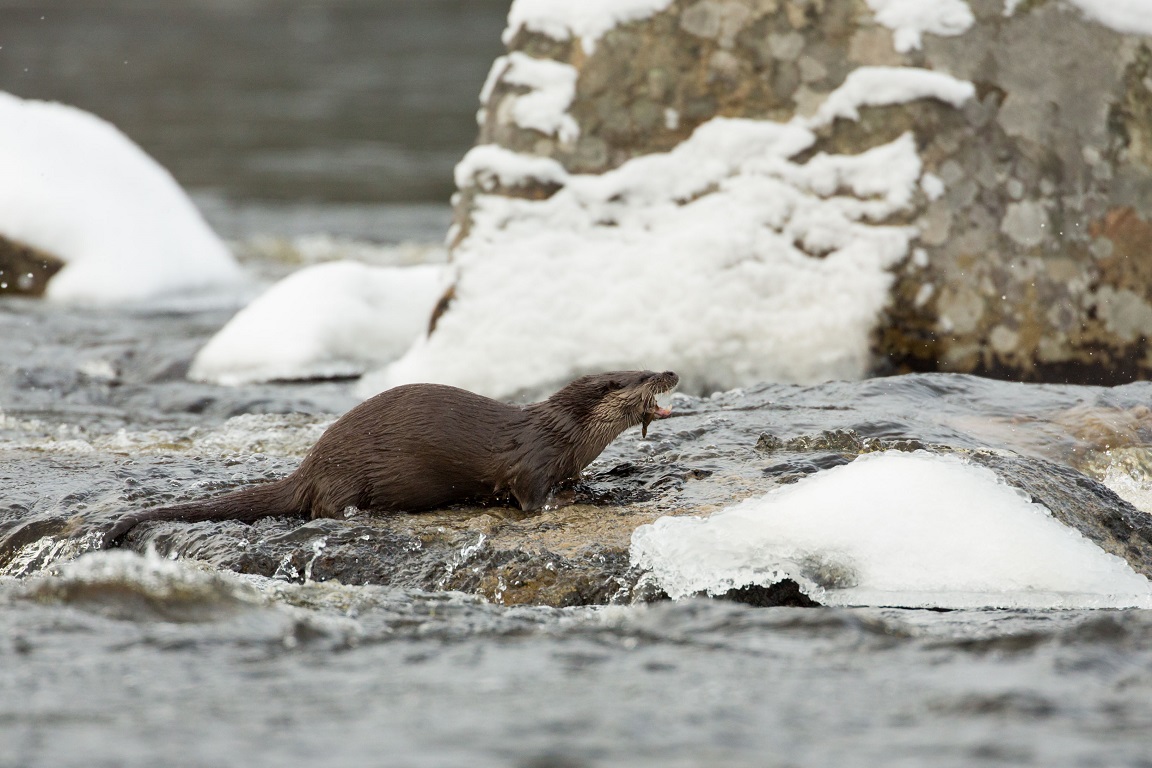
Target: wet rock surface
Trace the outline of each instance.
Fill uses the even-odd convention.
[[[482,98],[479,142],[558,162],[570,173],[604,173],[639,155],[670,150],[713,116],[782,121],[809,114],[858,67],[914,67],[944,72],[975,85],[977,96],[958,108],[931,99],[860,110],[859,119],[836,119],[820,131],[818,142],[804,154],[859,154],[911,131],[923,164],[922,193],[898,223],[915,225],[919,233],[908,258],[895,269],[890,303],[872,333],[877,372],[953,371],[1035,381],[1111,384],[1146,376],[1152,369],[1146,338],[1152,333],[1152,288],[1143,257],[1152,241],[1152,133],[1152,41],[1103,26],[1062,0],[1017,4],[1009,14],[1000,0],[971,0],[972,25],[957,25],[946,35],[924,33],[918,47],[877,21],[867,4],[855,0],[678,0],[658,14],[611,29],[590,46],[576,36],[560,40],[524,27],[505,38],[511,54],[571,66],[576,76],[567,113],[573,123],[561,132],[517,120],[516,102],[530,90],[514,75],[507,56],[496,63]],[[480,190],[475,179],[465,179],[456,203],[457,243],[467,234],[478,193],[538,199],[556,192],[555,180]]]

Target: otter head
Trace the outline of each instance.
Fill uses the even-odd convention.
[[[660,373],[649,371],[617,371],[581,377],[557,392],[548,401],[567,409],[590,430],[607,436],[606,444],[627,428],[641,424],[643,437],[651,421],[669,416],[671,411],[658,405],[657,396],[672,391],[679,382],[678,375],[670,370]]]

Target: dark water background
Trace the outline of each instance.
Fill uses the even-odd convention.
[[[510,0],[0,0],[0,89],[19,96],[71,103],[111,121],[174,174],[222,236],[238,240],[255,233],[288,237],[321,232],[385,243],[441,240],[448,226],[453,167],[477,136],[478,93],[493,60],[503,51],[500,39]]]
[[[451,169],[476,136],[477,95],[493,59],[502,52],[500,38],[510,0],[0,0],[0,88],[22,97],[58,100],[92,111],[117,125],[194,192],[213,191],[232,199],[349,202],[447,202],[452,190]]]
[[[507,608],[459,595],[249,578],[123,553],[69,562],[74,553],[58,547],[11,565],[0,579],[0,766],[218,766],[222,765],[551,766],[1152,766],[1152,616],[1142,611],[1056,612],[761,609],[715,601],[598,608]],[[499,46],[508,0],[0,0],[0,90],[75,104],[111,120],[173,172],[226,237],[330,235],[383,242],[440,240],[446,227],[452,167],[475,138],[476,95]],[[0,526],[7,532],[36,519],[144,503],[142,488],[247,482],[289,469],[328,419],[355,403],[346,382],[223,389],[183,381],[190,356],[228,317],[220,309],[85,310],[11,299],[0,304]],[[1107,441],[1080,427],[1100,423],[1099,407],[1132,415],[1143,390],[1014,385],[955,378],[938,434],[1085,466],[1084,449],[1105,455]],[[931,422],[941,393],[891,380],[908,391],[893,400],[878,387],[843,385],[832,405],[867,423]],[[1147,419],[1138,414],[1129,433],[1146,437]]]

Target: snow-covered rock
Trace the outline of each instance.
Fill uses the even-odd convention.
[[[210,290],[239,283],[241,272],[231,254],[206,223],[173,177],[113,125],[85,111],[63,104],[22,99],[0,91],[0,235],[64,261],[65,265],[48,283],[46,297],[59,301],[109,304],[144,301],[178,294]]]
[[[1152,274],[1146,257],[1152,237],[1152,70],[1144,37],[1152,34],[1152,0],[878,0],[801,3],[766,0],[644,0],[584,2],[513,0],[504,41],[511,49],[494,65],[481,95],[479,143],[459,165],[451,246],[461,270],[455,298],[430,338],[385,371],[365,379],[362,394],[413,378],[449,381],[497,395],[544,390],[574,375],[608,367],[674,368],[689,391],[731,388],[761,379],[801,382],[904,370],[953,371],[1064,381],[1118,382],[1152,373],[1143,340],[1152,336]]]
[[[1079,608],[1152,607],[1152,584],[1124,561],[1055,519],[1049,510],[1003,482],[992,470],[967,463],[957,456],[891,451],[858,456],[851,464],[826,470],[703,517],[665,517],[635,530],[630,551],[634,565],[650,572],[673,599],[703,593],[719,595],[745,586],[769,586],[783,579],[795,580],[810,597],[825,605],[891,605],[942,608],[1005,607],[1024,608]]]

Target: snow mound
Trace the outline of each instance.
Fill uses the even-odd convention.
[[[189,372],[190,379],[227,385],[235,385],[276,380],[358,376],[371,367],[381,365],[401,355],[426,328],[433,309],[450,284],[450,269],[443,265],[399,267],[376,267],[350,261],[325,263],[301,269],[277,283],[234,316],[198,353]]]
[[[461,270],[453,302],[434,332],[388,368],[365,376],[357,393],[366,397],[388,387],[415,381],[437,381],[500,397],[548,389],[582,373],[618,368],[676,369],[685,391],[704,393],[765,380],[808,382],[864,376],[870,362],[869,334],[888,297],[892,267],[907,255],[914,229],[885,223],[910,205],[919,189],[922,165],[910,134],[858,155],[817,155],[804,162],[792,159],[815,143],[814,128],[841,117],[853,117],[860,106],[933,98],[957,105],[972,95],[972,85],[943,74],[914,68],[863,68],[828,97],[826,108],[811,119],[787,122],[714,118],[671,151],[638,157],[603,175],[567,175],[556,163],[491,147],[474,149],[463,160],[456,180],[477,185],[471,228],[453,255]],[[497,185],[532,180],[563,186],[546,200],[519,199],[484,193]]]
[[[805,592],[823,604],[955,608],[1067,608],[1152,607],[1152,585],[1121,559],[1105,552],[1074,530],[1056,521],[1048,510],[1001,481],[991,470],[967,464],[956,457],[894,451],[861,456],[850,464],[822,472],[707,517],[665,517],[634,531],[631,548],[632,563],[651,572],[660,586],[674,599],[699,593],[718,594],[747,585],[767,586],[787,577],[797,582]]]
[[[145,300],[237,284],[242,274],[235,261],[170,174],[112,125],[94,115],[63,104],[25,100],[0,91],[0,231],[2,235],[61,258],[67,265],[48,283],[47,298],[58,301],[106,304]]]

